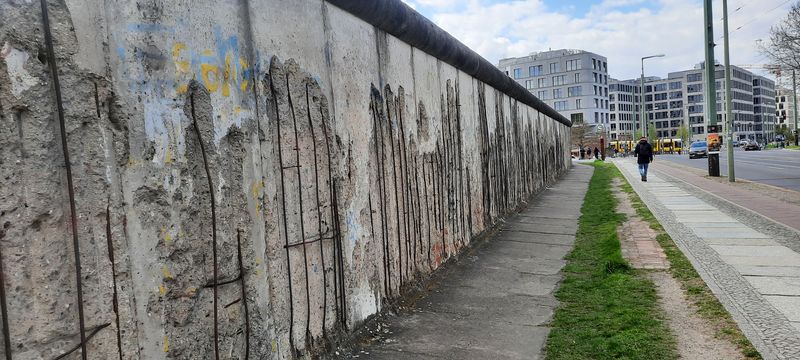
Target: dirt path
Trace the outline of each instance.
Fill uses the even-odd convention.
[[[612,191],[618,200],[617,212],[625,214],[628,219],[620,228],[619,235],[623,255],[634,268],[648,270],[648,276],[656,285],[661,307],[668,321],[670,328],[676,337],[679,353],[682,359],[715,360],[744,359],[740,351],[730,342],[714,337],[715,329],[697,314],[697,308],[687,300],[681,286],[668,271],[670,263],[656,240],[657,233],[650,228],[648,223],[638,216],[630,203],[629,195],[620,188],[622,181],[615,178]]]

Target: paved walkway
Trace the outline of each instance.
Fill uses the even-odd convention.
[[[374,335],[365,340],[364,347],[344,356],[374,359],[540,359],[550,329],[545,325],[551,318],[557,303],[553,293],[562,278],[560,271],[565,264],[564,257],[573,247],[580,210],[593,168],[583,165],[575,165],[571,171],[554,186],[546,190],[518,215],[508,220],[497,234],[463,256],[460,260],[436,276],[428,287],[429,291],[416,300],[414,306],[369,328],[368,332]]]
[[[657,161],[652,164],[652,169],[682,180],[714,195],[721,197],[730,202],[758,213],[763,216],[799,231],[800,231],[800,206],[791,204],[750,191],[717,181],[708,179],[693,172],[689,171]]]
[[[647,182],[641,182],[636,165],[633,160],[615,160],[617,165],[639,195],[694,266],[711,289],[736,320],[742,330],[766,359],[800,359],[800,254],[778,242],[771,236],[753,228],[747,220],[738,220],[726,212],[700,199],[698,195],[679,186],[674,179],[667,181],[665,175],[650,171]]]

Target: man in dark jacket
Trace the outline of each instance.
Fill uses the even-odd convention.
[[[647,181],[647,174],[649,163],[653,161],[653,149],[651,145],[647,142],[647,138],[643,136],[635,147],[634,154],[637,158],[638,166],[642,181]]]

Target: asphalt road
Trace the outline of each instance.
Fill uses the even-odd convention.
[[[783,149],[756,151],[744,151],[736,148],[734,155],[735,176],[739,178],[794,190],[800,192],[800,151]],[[661,161],[666,160],[680,164],[706,170],[708,165],[707,158],[689,159],[687,155],[657,155],[655,161]],[[727,156],[724,148],[720,155],[721,168],[720,172],[723,176],[727,175]]]

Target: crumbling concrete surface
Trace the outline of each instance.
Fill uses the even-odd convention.
[[[430,273],[569,168],[567,127],[464,73],[321,0],[237,2],[146,0],[0,1],[0,247],[2,330],[1,352],[15,359],[66,358],[114,359],[289,358],[313,356],[399,296],[407,286]]]

